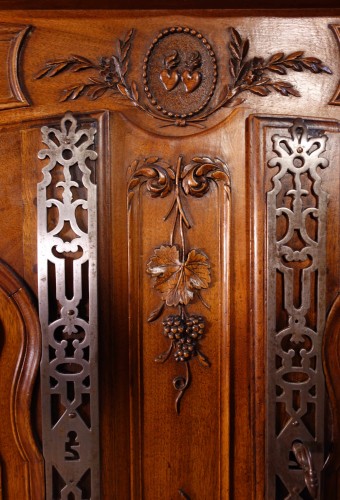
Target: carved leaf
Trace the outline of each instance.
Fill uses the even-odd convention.
[[[278,92],[285,96],[292,95],[298,97],[300,96],[300,94],[293,86],[293,85],[287,82],[276,82],[272,84],[271,83],[271,87]]]
[[[264,86],[254,86],[249,89],[252,93],[257,94],[261,96],[267,96],[270,92],[271,91]]]
[[[278,53],[277,53],[270,57],[269,62],[269,64],[271,64],[282,60],[284,56],[284,53],[282,52]]]
[[[63,90],[63,94],[60,99],[60,103],[68,100],[74,100],[81,96],[86,86],[86,84],[80,84],[71,88]]]
[[[200,252],[195,250],[190,251],[185,262],[181,262],[179,256],[179,249],[175,246],[162,246],[155,250],[154,254],[147,265],[147,272],[155,278],[155,287],[161,294],[161,296],[168,306],[176,306],[180,304],[188,304],[193,298],[195,290],[197,290],[208,287],[211,280],[210,275],[210,266],[207,256]]]
[[[164,301],[160,306],[151,312],[147,320],[148,322],[152,322],[159,318],[163,311],[165,306]]]
[[[204,355],[199,351],[197,351],[197,358],[201,365],[205,367],[210,367],[210,363],[207,357]]]
[[[232,26],[231,31],[232,39],[234,40],[235,44],[237,44],[239,47],[242,43],[242,39],[241,36],[238,31],[234,28]]]
[[[131,92],[132,96],[135,101],[138,101],[139,97],[139,96],[136,83],[134,80],[131,85]]]

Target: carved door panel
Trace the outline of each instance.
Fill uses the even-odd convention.
[[[339,19],[332,17],[248,17],[246,12],[208,11],[163,13],[95,11],[90,16],[84,11],[17,12],[1,12],[0,36],[0,140],[2,183],[0,257],[18,273],[36,297],[41,329],[41,368],[34,392],[35,367],[22,363],[17,343],[4,354],[11,360],[10,376],[16,385],[15,366],[22,366],[20,376],[33,394],[31,425],[43,447],[39,453],[32,437],[23,444],[28,477],[38,477],[44,456],[44,478],[37,479],[37,491],[16,482],[22,498],[73,499],[247,499],[265,500],[339,498],[339,440],[338,347],[339,239]],[[17,462],[0,435],[0,471],[15,469]],[[16,309],[1,307],[1,325],[20,324]],[[1,472],[0,497],[14,499],[8,473]],[[20,431],[27,406],[19,411],[17,439],[21,444]],[[36,364],[40,351],[30,347]],[[5,400],[3,412],[15,403]],[[0,369],[4,350],[0,339]]]

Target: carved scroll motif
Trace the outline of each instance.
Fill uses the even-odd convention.
[[[157,157],[150,157],[141,161],[135,160],[130,167],[130,180],[128,186],[128,208],[130,209],[137,188],[144,184],[153,198],[174,195],[168,212],[162,220],[166,221],[173,215],[172,229],[169,243],[155,248],[147,264],[146,272],[153,278],[153,287],[160,295],[162,302],[148,317],[149,323],[157,320],[162,314],[166,307],[177,308],[176,312],[164,317],[162,323],[162,333],[169,343],[166,351],[156,356],[155,362],[164,363],[169,359],[172,353],[176,362],[185,367],[185,375],[178,375],[173,380],[173,386],[178,393],[175,403],[176,412],[180,413],[180,401],[191,382],[191,373],[190,364],[195,358],[203,367],[210,367],[210,362],[201,350],[201,341],[205,334],[206,321],[204,317],[189,311],[190,302],[197,296],[209,310],[210,308],[201,295],[201,291],[209,288],[211,281],[211,266],[208,256],[200,249],[188,249],[186,233],[192,227],[183,205],[183,197],[202,198],[210,189],[212,183],[223,182],[226,197],[230,196],[230,177],[227,165],[218,158],[194,157],[187,165],[183,165],[183,157],[179,156],[176,167],[169,165],[163,160]]]
[[[290,135],[276,135],[272,137],[274,151],[277,155],[268,162],[269,167],[280,168],[272,179],[273,189],[267,193],[267,260],[268,270],[267,293],[267,354],[267,382],[268,386],[267,403],[267,499],[303,498],[319,498],[318,485],[324,462],[325,421],[324,416],[325,383],[322,368],[322,338],[325,325],[326,289],[326,225],[327,193],[323,190],[318,168],[327,168],[329,161],[323,157],[326,147],[327,136],[309,133],[303,120],[296,120],[290,130]],[[297,459],[294,451],[297,446],[309,450],[313,461],[313,477],[309,477]]]
[[[98,157],[93,148],[96,129],[79,126],[72,114],[67,113],[61,121],[60,128],[42,127],[42,139],[47,148],[40,151],[38,155],[40,159],[48,158],[50,162],[42,169],[43,179],[38,185],[38,235],[39,307],[42,332],[42,359],[41,364],[43,447],[46,469],[46,498],[59,498],[63,500],[87,498],[100,499],[99,484],[98,401],[97,374],[97,255],[96,186],[93,182],[93,161]]]

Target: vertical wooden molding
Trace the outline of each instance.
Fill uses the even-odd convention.
[[[336,491],[340,480],[340,386],[339,382],[340,370],[340,293],[335,300],[328,314],[324,338],[323,353],[324,368],[328,393],[330,401],[332,413],[332,445],[329,459],[325,468],[325,495],[330,495]]]
[[[337,39],[339,51],[340,53],[340,24],[331,24],[330,27],[334,33]],[[340,105],[340,84],[339,82],[338,87],[334,95],[329,103],[331,105]]]
[[[21,463],[15,462],[14,453],[9,456],[9,461],[4,463],[5,467],[0,467],[0,499],[5,491],[14,491],[8,483],[14,479],[6,475],[14,472],[14,468],[24,476],[21,480],[25,486],[25,497],[29,500],[44,500],[44,475],[43,458],[37,446],[31,424],[31,404],[33,388],[35,383],[39,365],[41,350],[41,339],[40,328],[37,311],[30,294],[25,284],[4,262],[0,260],[0,289],[7,297],[9,302],[7,308],[10,315],[10,309],[15,308],[22,322],[23,327],[21,329],[18,324],[14,323],[15,332],[22,330],[21,346],[16,364],[15,372],[10,390],[10,421],[6,421],[6,414],[1,414],[1,424],[6,430],[7,447],[16,447],[20,455]],[[8,346],[6,350],[8,355],[12,356],[10,344],[17,345],[19,339],[4,338]],[[6,336],[7,332],[1,330],[0,334]],[[1,376],[4,380],[6,375],[2,372]],[[0,352],[0,358],[4,356],[4,352]],[[6,318],[0,318],[5,321],[6,323]]]
[[[0,109],[8,109],[29,106],[29,102],[20,84],[20,70],[19,66],[20,54],[22,47],[24,38],[30,30],[30,26],[17,25],[13,25],[5,23],[0,23]]]

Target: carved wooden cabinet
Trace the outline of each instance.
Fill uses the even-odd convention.
[[[292,15],[286,12],[198,11],[2,11],[0,17],[0,149],[1,153],[0,242],[0,499],[32,499],[235,500],[340,499],[339,287],[339,66],[340,14],[336,11]]]

